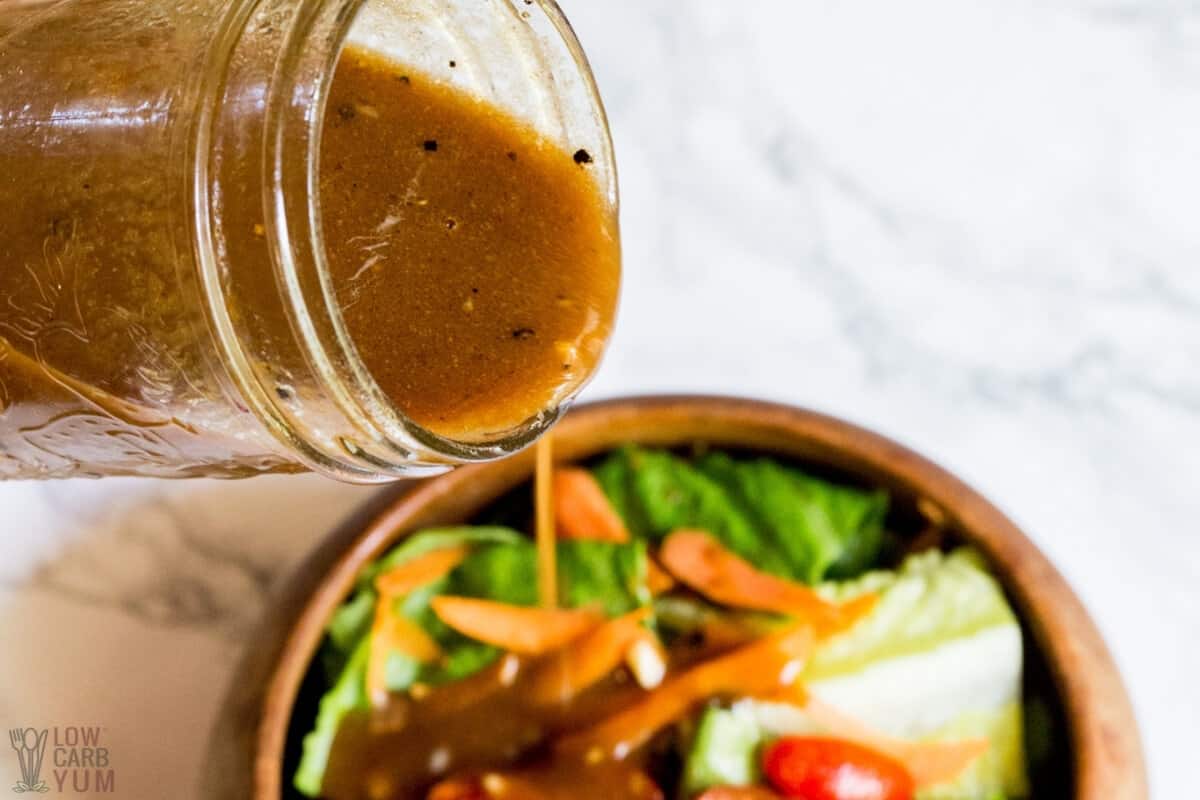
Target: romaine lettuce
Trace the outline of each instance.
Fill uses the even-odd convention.
[[[875,564],[881,547],[888,500],[884,491],[868,492],[823,481],[770,459],[736,460],[724,454],[710,454],[692,463],[667,451],[628,447],[614,452],[597,466],[593,473],[633,534],[655,541],[679,528],[698,528],[708,531],[734,552],[764,571],[812,584],[826,577],[851,577]]]
[[[759,782],[761,778],[757,752],[764,739],[763,732],[757,721],[747,715],[716,707],[708,707],[704,712],[699,722],[685,762],[681,783],[682,794],[686,798],[690,798],[713,786],[744,786]]]
[[[996,626],[1008,626],[1018,632],[1017,621],[998,583],[988,572],[981,555],[964,547],[949,554],[931,551],[908,558],[896,571],[873,571],[854,581],[831,583],[818,587],[818,591],[831,600],[842,602],[869,592],[877,593],[879,601],[871,613],[850,630],[825,642],[814,655],[808,670],[808,679],[815,680],[845,674],[884,659],[921,652]]]
[[[369,652],[368,641],[364,637],[355,648],[339,678],[333,686],[321,699],[313,730],[304,737],[301,762],[293,779],[293,784],[298,791],[309,797],[319,797],[331,750],[342,720],[353,711],[369,709],[369,700],[366,693],[365,680]]]
[[[1029,794],[1022,740],[1021,677],[1022,649],[1020,628],[998,585],[986,570],[979,555],[965,548],[948,555],[932,552],[910,558],[895,572],[874,572],[854,582],[821,586],[821,592],[842,601],[872,590],[881,596],[875,610],[851,629],[820,644],[805,673],[806,687],[815,697],[884,734],[914,740],[947,740],[988,737],[992,748],[955,781],[921,790],[918,800],[993,800],[997,797],[1021,798]],[[717,730],[738,733],[694,739],[684,770],[691,790],[707,788],[704,776],[725,774],[729,765],[755,764],[754,755],[765,741],[787,734],[821,734],[824,729],[801,710],[787,704],[742,700],[709,723]],[[723,743],[719,755],[706,743],[718,739]],[[756,738],[746,735],[754,727],[760,732]]]

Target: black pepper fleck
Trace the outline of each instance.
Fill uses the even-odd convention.
[[[457,66],[457,62],[454,60],[450,60],[448,65],[452,68],[454,68]]]
[[[506,154],[510,161],[517,161],[518,157],[516,152],[510,151]]]
[[[352,120],[356,115],[356,111],[352,104],[344,104],[338,107],[337,111],[340,117],[344,120]]]
[[[397,77],[398,81],[402,83],[407,85],[411,84],[410,76],[406,75],[398,75]]]
[[[514,330],[512,333],[512,338],[519,340],[526,340],[535,336],[535,332],[533,328],[523,327]]]
[[[457,225],[456,220],[452,219],[447,219],[445,223],[447,230],[453,230]]]
[[[438,149],[438,142],[435,140],[426,140],[423,144],[424,150],[431,152],[436,152]]]
[[[592,163],[593,159],[586,149],[579,149],[574,154],[573,158],[576,164],[580,164],[580,165]]]

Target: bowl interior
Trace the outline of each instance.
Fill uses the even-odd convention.
[[[946,546],[966,542],[978,547],[989,559],[1020,617],[1026,640],[1025,692],[1027,741],[1036,797],[1146,798],[1140,745],[1120,680],[1090,620],[1064,582],[1028,540],[994,508],[951,475],[895,443],[831,418],[778,406],[732,400],[691,398],[630,401],[589,406],[571,413],[555,430],[556,459],[582,463],[628,441],[680,449],[715,447],[753,455],[772,455],[839,482],[889,489],[892,501],[886,529],[896,534],[889,551],[896,561],[936,523],[943,536],[922,546]],[[290,787],[303,736],[312,725],[323,684],[316,655],[326,620],[348,592],[359,570],[405,535],[421,527],[470,521],[485,516],[526,529],[531,509],[531,452],[502,462],[466,468],[424,484],[399,499],[365,528],[325,577],[300,614],[269,686],[256,742],[255,798],[300,798]]]

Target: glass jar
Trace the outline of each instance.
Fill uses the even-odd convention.
[[[9,0],[0,5],[0,478],[38,478],[132,474],[171,477],[244,475],[312,469],[344,480],[373,483],[514,453],[546,430],[570,396],[562,397],[517,427],[486,440],[454,439],[415,424],[381,391],[355,350],[335,302],[321,236],[316,174],[324,101],[339,54],[349,39],[381,51],[510,112],[553,141],[586,149],[616,221],[616,178],[606,120],[586,59],[553,0]]]

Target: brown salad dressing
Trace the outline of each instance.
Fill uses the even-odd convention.
[[[615,214],[587,153],[565,149],[497,107],[352,46],[342,56],[330,88],[319,156],[319,204],[333,289],[353,345],[382,391],[412,420],[439,434],[476,441],[499,436],[554,405],[594,371],[613,322],[619,284],[619,246]],[[229,382],[214,357],[200,306],[183,180],[162,165],[184,166],[177,133],[163,121],[181,113],[155,83],[178,69],[171,53],[154,51],[80,75],[52,50],[32,52],[23,68],[58,85],[83,85],[75,107],[54,109],[55,91],[28,97],[30,124],[19,114],[0,123],[0,476],[93,474],[232,475],[299,469],[297,464],[270,451],[273,441],[241,401],[228,395]],[[278,310],[278,289],[264,241],[262,201],[244,175],[256,164],[222,160],[223,242],[241,288],[228,300],[234,318],[253,320],[266,340],[292,340],[291,327]],[[286,401],[293,364],[271,363]]]
[[[324,237],[344,320],[359,353],[384,392],[416,422],[442,435],[471,438],[509,429],[546,408],[593,372],[610,331],[617,301],[620,259],[616,220],[588,165],[590,155],[568,152],[497,108],[363,51],[350,48],[341,59],[330,90],[321,147],[320,192]]]
[[[646,694],[623,664],[589,686],[575,685],[569,648],[536,658],[507,654],[491,666],[463,680],[402,695],[392,695],[385,706],[347,716],[340,724],[324,779],[321,796],[336,800],[580,800],[587,797],[608,800],[663,800],[654,769],[665,761],[653,742],[619,759],[554,747],[563,737],[596,724],[645,698]],[[754,635],[743,630],[735,640],[698,636],[676,640],[666,654],[672,673],[746,644]],[[486,782],[472,794],[467,787]]]
[[[509,655],[490,667],[466,679],[431,689],[418,700],[410,695],[393,697],[387,708],[344,718],[335,741],[321,795],[336,800],[425,800],[439,781],[450,776],[451,783],[490,779],[497,784],[478,796],[492,800],[549,800],[590,797],[618,800],[651,800],[660,796],[654,784],[646,780],[641,759],[588,761],[585,754],[552,754],[547,750],[550,739],[598,721],[638,700],[644,693],[623,669],[577,694],[569,690],[554,702],[544,702],[536,687],[561,667],[562,654],[556,653],[535,660]],[[463,800],[474,795],[450,794],[443,789],[447,800]]]
[[[478,673],[451,683],[387,696],[387,702],[368,711],[352,713],[341,721],[323,778],[322,796],[335,800],[606,800],[665,800],[655,772],[671,759],[650,743],[618,758],[589,747],[562,746],[568,737],[637,704],[647,696],[625,664],[595,670],[607,648],[585,635],[563,648],[535,658],[509,653]],[[723,637],[700,628],[674,640],[664,654],[672,674],[746,644],[762,632],[731,625]],[[553,495],[535,489],[535,535],[540,550],[552,552],[555,538]],[[552,435],[546,435],[536,445],[535,485],[548,487],[553,470]],[[539,562],[539,582],[544,588],[546,571],[555,574],[554,560]],[[543,589],[539,593],[542,606],[556,605]]]

